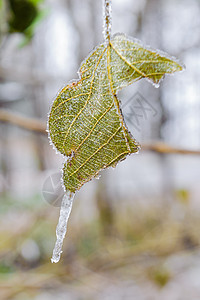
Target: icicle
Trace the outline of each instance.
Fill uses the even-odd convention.
[[[103,8],[104,24],[103,31],[105,43],[106,42],[108,43],[110,39],[111,31],[111,25],[112,21],[111,16],[111,0],[103,0]]]
[[[76,194],[69,192],[65,194],[62,200],[62,202],[60,210],[60,214],[58,224],[56,230],[56,236],[57,238],[53,252],[53,254],[51,260],[52,263],[57,263],[60,259],[60,258],[62,251],[62,247],[64,238],[66,234],[67,229],[67,225],[69,217],[71,212],[74,196]]]

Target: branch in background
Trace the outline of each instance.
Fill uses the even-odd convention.
[[[141,146],[142,150],[147,151],[151,151],[166,154],[187,154],[196,155],[200,155],[200,151],[191,150],[187,149],[183,149],[172,147],[165,143],[161,142],[156,142],[153,144],[144,144]]]
[[[0,122],[5,122],[34,132],[47,135],[46,129],[46,125],[44,122],[31,118],[24,117],[8,111],[3,109],[0,109]],[[191,150],[185,149],[181,149],[173,147],[170,146],[165,143],[161,142],[156,142],[153,144],[143,144],[142,146],[142,150],[145,151],[151,151],[159,153],[168,154],[183,154],[200,155],[200,151]]]
[[[3,109],[0,109],[0,122],[4,122],[21,127],[25,129],[39,133],[46,134],[46,125],[44,122],[31,118],[21,116]]]

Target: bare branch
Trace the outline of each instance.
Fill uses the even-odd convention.
[[[46,124],[43,122],[35,119],[22,116],[16,114],[3,109],[0,109],[0,122],[4,122],[12,124],[23,128],[28,130],[43,134],[46,134]]]
[[[104,38],[106,42],[109,42],[110,41],[111,29],[111,0],[103,0],[104,16]]]
[[[193,150],[185,149],[176,148],[168,145],[168,144],[161,142],[156,142],[153,144],[143,144],[141,148],[145,151],[151,151],[166,154],[185,154],[200,155],[200,151],[196,150],[198,151]]]
[[[47,135],[46,129],[46,125],[44,122],[31,118],[29,118],[22,116],[16,114],[3,109],[0,109],[0,122],[4,122],[9,123],[13,125],[18,126],[27,130]],[[196,155],[200,155],[200,151],[195,150],[183,149],[172,147],[165,143],[161,142],[156,142],[152,144],[143,144],[141,148],[142,148],[142,151],[151,151],[159,153],[168,154],[181,154]]]

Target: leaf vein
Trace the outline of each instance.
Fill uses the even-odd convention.
[[[109,137],[109,139],[105,142],[107,143],[105,143],[100,147],[86,160],[84,162],[80,167],[79,165],[79,169],[78,167],[74,172],[69,175],[70,178],[72,176],[79,171],[91,158],[95,155],[110,142],[110,141],[118,132],[121,128],[121,125],[114,133],[113,135]]]
[[[75,122],[81,114],[84,109],[86,106],[91,96],[92,92],[92,85],[95,77],[95,73],[101,60],[104,53],[105,53],[106,49],[104,49],[100,56],[94,69],[94,71],[92,77],[90,88],[90,91],[87,99],[83,107],[79,112],[70,125],[67,132],[63,142],[63,148],[65,143],[70,130]]]

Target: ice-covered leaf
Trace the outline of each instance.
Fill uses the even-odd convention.
[[[80,80],[67,85],[60,93],[52,106],[49,117],[49,132],[51,140],[55,146],[64,156],[69,157],[64,166],[63,173],[63,181],[66,189],[73,193],[80,189],[82,185],[98,175],[101,170],[110,166],[114,166],[128,155],[137,152],[139,148],[138,144],[127,130],[116,94],[119,90],[135,81],[144,78],[150,80],[153,84],[158,85],[164,74],[169,74],[182,70],[182,66],[174,59],[160,52],[155,51],[143,46],[139,41],[128,39],[125,35],[119,34],[114,36],[108,41],[96,48],[82,64],[80,70]]]

